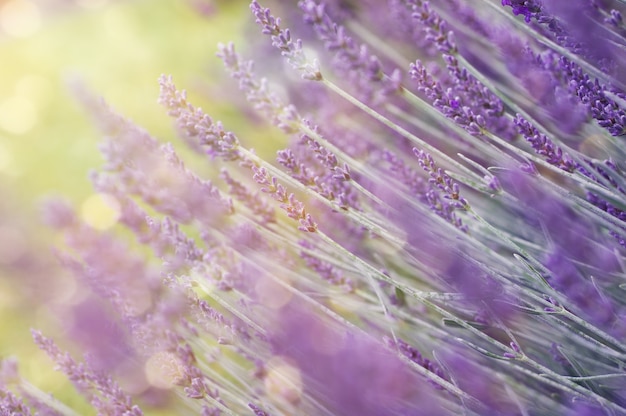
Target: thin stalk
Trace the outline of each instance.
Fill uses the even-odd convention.
[[[266,336],[267,334],[265,330],[245,315],[232,306],[226,301],[220,297],[216,295],[214,290],[212,290],[204,284],[203,279],[195,279],[197,280],[192,280],[195,286],[201,288],[204,294],[214,300],[224,308],[235,316],[243,321],[247,325],[261,335]]]
[[[264,167],[274,176],[309,195],[314,197],[328,207],[335,211],[342,212],[357,223],[368,229],[375,234],[380,236],[397,247],[401,247],[405,244],[402,240],[395,237],[394,233],[387,230],[372,221],[362,213],[351,209],[344,209],[335,202],[325,198],[278,169],[273,165],[265,161],[253,153],[242,147],[239,147],[240,152],[259,166]]]
[[[618,80],[607,78],[607,75],[568,50],[567,48],[562,47],[546,37],[535,31],[528,25],[517,20],[513,14],[508,12],[501,7],[488,0],[480,0],[484,3],[498,14],[505,17],[508,20],[518,29],[526,34],[531,38],[546,46],[579,65],[588,72],[600,80],[602,80],[607,83],[613,84],[623,90],[626,89],[626,86]],[[624,2],[624,0],[619,0],[620,2]]]
[[[480,338],[506,352],[515,353],[514,350],[475,328],[463,320],[441,307],[434,303],[427,292],[418,291],[395,280],[389,277],[359,257],[355,255],[322,233],[318,232],[322,239],[333,247],[344,256],[348,257],[354,262],[363,266],[364,270],[370,273],[374,279],[386,282],[399,289],[431,308],[443,316],[453,321],[462,327],[468,330]]]
[[[626,347],[619,341],[612,336],[594,326],[590,324],[585,320],[577,316],[566,309],[562,309],[561,314],[582,327],[599,338],[609,347],[615,351],[621,354],[620,359],[626,359]]]
[[[512,248],[517,251],[533,265],[536,269],[545,271],[545,267],[529,253],[509,238],[502,232],[497,228],[493,226],[481,216],[477,213],[469,206],[467,206],[466,209],[471,215],[493,233],[505,242]]]
[[[333,144],[310,128],[303,123],[300,128],[303,132],[321,143],[342,160],[348,164],[353,170],[376,182],[380,183],[380,176],[374,174],[371,169],[367,169],[364,163],[356,160],[335,146]],[[377,204],[382,205],[386,205],[381,200],[359,184],[359,183],[352,179],[349,181],[357,190]]]
[[[529,365],[539,372],[539,374],[550,378],[562,384],[562,387],[586,397],[588,397],[614,410],[621,412],[622,414],[626,414],[626,408],[619,405],[592,391],[586,389],[570,380],[568,377],[556,373],[550,369],[541,365],[534,361],[529,359],[525,354],[521,357],[514,360],[519,361]]]
[[[415,144],[423,148],[433,155],[436,155],[443,160],[471,177],[475,177],[475,180],[480,180],[471,170],[429,144],[374,110],[327,79],[323,77],[322,82],[332,91],[360,109],[381,123],[409,140]]]
[[[50,407],[61,414],[65,416],[78,416],[80,415],[66,405],[50,395],[43,392],[38,388],[28,382],[24,380],[20,380],[19,387],[24,390],[25,393],[30,396]]]

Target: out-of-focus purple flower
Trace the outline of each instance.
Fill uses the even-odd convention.
[[[282,312],[270,339],[278,362],[276,371],[286,371],[289,367],[301,380],[301,390],[295,391],[288,398],[296,401],[296,394],[307,394],[317,400],[322,409],[333,414],[348,415],[354,414],[365,415],[396,414],[446,414],[438,410],[436,403],[426,392],[428,388],[420,380],[410,373],[398,358],[362,334],[341,330],[318,316],[294,304],[288,304]]]
[[[12,392],[4,390],[0,390],[0,413],[8,415],[20,415],[29,416],[32,414],[28,406],[19,398],[15,396]]]
[[[268,8],[253,0],[249,6],[260,35],[237,53],[233,44],[219,45],[218,56],[256,114],[252,124],[276,128],[276,160],[262,159],[253,133],[237,135],[201,109],[165,75],[160,78],[160,100],[194,155],[179,152],[120,116],[80,87],[77,93],[104,133],[105,166],[91,177],[98,193],[115,204],[115,220],[108,231],[94,228],[85,213],[59,201],[48,204],[45,221],[66,235],[58,257],[90,296],[72,304],[74,319],[66,327],[68,339],[90,354],[81,365],[36,331],[35,340],[60,366],[97,411],[114,414],[139,414],[141,405],[161,406],[174,413],[279,415],[294,414],[399,415],[484,414],[488,415],[625,414],[626,316],[624,300],[626,252],[626,169],[624,67],[624,5],[616,1],[485,1],[480,7],[455,0],[267,1]],[[14,383],[0,393],[1,406],[33,413],[36,401]],[[186,160],[199,155],[220,170],[219,178],[206,178]],[[149,400],[154,391],[172,392],[160,404]],[[251,115],[243,109],[241,123]]]
[[[505,182],[505,188],[509,188],[529,210],[526,214],[530,221],[538,221],[546,235],[546,252],[544,256],[544,264],[547,270],[547,281],[556,289],[570,300],[572,304],[584,311],[590,320],[610,332],[614,332],[622,337],[626,328],[616,309],[621,309],[617,302],[613,301],[602,293],[604,285],[613,283],[610,275],[619,269],[615,253],[605,247],[598,241],[599,237],[591,223],[541,188],[532,184],[532,179],[521,173],[509,175]]]
[[[325,3],[317,4],[314,0],[299,1],[299,7],[304,11],[304,21],[313,26],[316,33],[327,49],[335,54],[339,70],[356,79],[360,96],[364,97],[368,101],[380,102],[390,95],[401,91],[401,71],[396,69],[388,75],[384,74],[383,66],[378,57],[370,53],[365,44],[358,45],[351,37],[347,35],[344,27],[335,23],[325,11]],[[371,87],[370,83],[380,83],[380,90]]]
[[[531,0],[502,0],[502,5],[511,7],[514,15],[523,15],[526,22],[529,23],[532,18],[536,18],[541,10],[541,3],[537,1]]]
[[[545,2],[542,7],[544,14],[539,22],[546,22],[550,30],[554,32],[558,41],[566,45],[575,45],[574,47],[580,49],[581,54],[601,68],[609,68],[614,65],[613,59],[619,56],[619,52],[613,40],[619,38],[611,34],[602,24],[601,12],[589,2],[578,0],[571,1],[555,0]]]
[[[50,356],[75,385],[77,389],[87,397],[95,408],[100,412],[106,414],[124,414],[130,416],[139,416],[144,414],[139,407],[133,404],[130,396],[124,392],[110,376],[104,373],[95,371],[87,365],[74,361],[67,353],[63,353],[52,340],[45,337],[37,331],[33,331],[33,337],[38,346]]]

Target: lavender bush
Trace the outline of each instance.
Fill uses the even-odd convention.
[[[257,24],[244,57],[231,44],[219,46],[218,56],[248,102],[241,114],[252,122],[274,125],[283,145],[273,160],[265,160],[252,150],[256,138],[236,136],[237,125],[225,126],[198,108],[169,76],[162,76],[160,100],[188,146],[222,173],[210,180],[188,166],[170,143],[164,145],[80,87],[77,96],[102,129],[105,166],[93,175],[94,187],[119,209],[118,224],[129,232],[100,232],[82,223],[69,206],[57,200],[46,207],[47,221],[66,235],[66,247],[58,257],[90,289],[93,297],[86,333],[92,342],[84,357],[70,355],[43,333],[33,330],[34,339],[100,415],[139,415],[162,409],[171,414],[234,415],[626,415],[626,158],[626,28],[621,14],[626,8],[622,0],[478,1],[342,0],[259,3],[249,5]],[[75,414],[72,410],[21,380],[12,363],[3,362],[1,414]]]

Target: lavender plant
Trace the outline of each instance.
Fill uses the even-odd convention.
[[[67,246],[60,259],[90,289],[103,307],[98,316],[116,330],[91,336],[102,338],[82,361],[62,351],[51,339],[35,330],[34,341],[52,358],[99,414],[139,415],[159,407],[178,414],[227,415],[453,415],[626,415],[626,174],[626,71],[624,3],[616,0],[536,1],[306,0],[265,4],[253,0],[249,7],[263,37],[253,36],[244,59],[232,44],[220,45],[218,55],[259,119],[280,129],[276,160],[264,160],[252,150],[256,138],[236,136],[237,126],[223,126],[190,101],[169,76],[162,76],[159,100],[196,156],[222,168],[220,176],[208,179],[188,168],[171,143],[164,145],[82,89],[78,95],[106,136],[101,149],[107,164],[92,177],[96,190],[117,201],[120,225],[134,235],[97,231],[82,223],[68,205],[57,201],[47,206],[48,221],[65,234]],[[4,414],[74,414],[69,408],[36,391],[14,372],[5,370],[1,379],[0,408]]]

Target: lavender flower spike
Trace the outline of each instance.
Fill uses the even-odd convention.
[[[310,214],[306,212],[303,202],[298,201],[293,193],[288,194],[286,189],[278,181],[275,177],[270,176],[266,169],[262,167],[260,168],[254,167],[254,180],[259,184],[263,186],[262,191],[271,195],[276,201],[280,202],[281,208],[285,210],[290,218],[297,220],[300,225],[298,229],[302,231],[313,233],[317,231],[317,225],[313,220]]]
[[[238,152],[239,141],[233,134],[224,130],[220,122],[215,122],[199,108],[196,108],[187,101],[186,91],[177,91],[171,76],[162,75],[159,80],[160,90],[159,102],[168,108],[168,114],[176,118],[179,126],[190,138],[196,138],[201,146],[206,147],[207,154],[213,157],[217,156],[231,161],[238,160],[242,157]]]
[[[221,82],[219,98],[233,103],[237,112],[232,133],[196,105],[164,75],[159,80],[161,102],[181,137],[164,143],[79,89],[80,101],[102,127],[105,164],[91,176],[96,194],[76,209],[68,203],[48,203],[46,220],[64,239],[55,252],[63,285],[18,309],[54,312],[56,327],[33,332],[33,339],[75,386],[69,397],[84,396],[65,407],[41,394],[7,366],[0,366],[0,414],[141,416],[155,414],[290,416],[295,415],[512,415],[626,416],[626,142],[626,54],[625,2],[621,0],[437,0],[263,0],[249,2],[257,37],[245,31],[248,60],[242,60],[232,43],[218,45],[218,55],[239,88]],[[43,248],[32,249],[3,197],[0,203],[0,264],[3,278],[16,272],[21,277],[1,286],[11,290],[32,274]],[[41,266],[46,282],[30,281],[23,292],[29,294],[55,277],[48,259]],[[97,222],[102,207],[90,205],[93,200],[106,201],[112,219],[103,226]],[[231,1],[230,10],[246,13],[246,7]],[[0,310],[13,307],[0,295]],[[185,144],[196,153],[179,151]]]
[[[261,7],[257,0],[253,0],[250,5],[250,9],[255,16],[258,24],[262,25],[264,34],[271,36],[273,46],[279,49],[281,53],[295,69],[301,72],[304,79],[319,81],[322,77],[317,61],[312,61],[307,58],[302,48],[302,42],[299,38],[294,42],[291,37],[290,29],[281,29],[280,24],[280,18],[275,18],[269,9]]]

